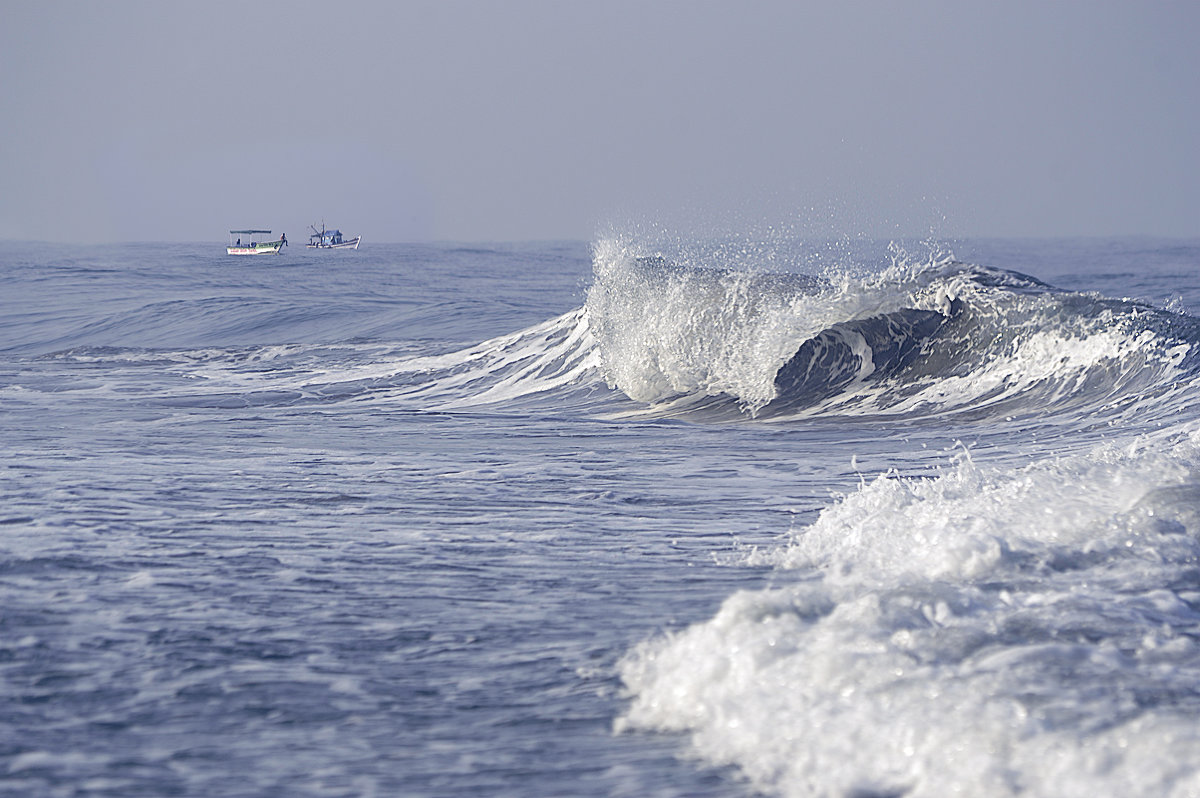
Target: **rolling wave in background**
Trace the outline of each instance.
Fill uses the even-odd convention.
[[[1115,421],[1128,412],[1167,420],[1189,404],[1200,325],[1193,317],[1138,302],[1063,291],[1019,273],[957,262],[949,253],[935,252],[923,262],[897,258],[880,273],[831,272],[820,275],[683,265],[611,239],[594,246],[594,279],[583,306],[520,331],[455,350],[428,352],[443,345],[352,340],[336,344],[286,344],[232,351],[224,348],[178,350],[75,347],[53,354],[61,360],[146,363],[173,369],[189,389],[176,398],[201,402],[213,394],[286,397],[285,401],[387,401],[428,409],[493,406],[497,411],[527,403],[641,415],[775,423],[850,416],[940,420],[956,414],[980,421],[1025,415]],[[234,322],[249,327],[289,324],[286,303],[246,315],[245,303],[213,299],[176,310],[177,302],[138,307],[102,325],[126,331],[153,328],[158,319],[170,316],[173,325],[228,332]],[[80,334],[92,335],[97,324],[87,324]]]

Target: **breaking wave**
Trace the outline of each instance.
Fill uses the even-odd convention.
[[[1088,409],[1114,412],[1155,392],[1167,392],[1183,372],[1195,369],[1196,320],[1138,303],[1061,291],[1019,273],[960,263],[945,253],[920,262],[897,258],[883,271],[859,276],[839,271],[821,276],[683,267],[603,241],[596,251],[595,282],[585,304],[606,381],[632,399],[655,406],[662,412],[708,412],[733,406],[745,416],[772,419],[844,414],[918,417],[963,412],[1007,415],[1029,411]]]

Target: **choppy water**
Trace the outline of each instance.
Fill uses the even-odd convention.
[[[92,248],[0,243],[0,793],[33,796],[858,795],[1200,796],[1200,354],[1200,242],[1147,240],[908,244],[613,240],[512,246],[366,246],[360,251],[229,258],[218,245],[133,245]]]

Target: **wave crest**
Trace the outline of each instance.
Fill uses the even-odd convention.
[[[708,412],[724,403],[752,416],[777,419],[832,414],[925,416],[971,411],[1010,416],[1027,408],[1116,406],[1175,381],[1198,340],[1195,321],[1136,303],[1065,292],[1023,274],[957,262],[943,251],[922,262],[900,254],[882,271],[863,275],[847,269],[815,276],[696,265],[669,260],[614,240],[598,242],[594,255],[595,280],[584,305],[606,381],[630,398],[666,414]]]

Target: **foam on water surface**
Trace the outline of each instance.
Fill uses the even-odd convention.
[[[736,765],[759,787],[791,796],[855,794],[929,796],[1194,795],[1200,786],[1200,690],[1200,514],[1200,436],[1193,430],[1004,470],[976,465],[966,454],[932,480],[881,475],[826,509],[812,525],[794,531],[785,545],[748,556],[780,569],[778,587],[732,595],[711,620],[641,645],[624,661],[621,672],[634,700],[617,727],[687,731],[698,751],[711,761]]]

